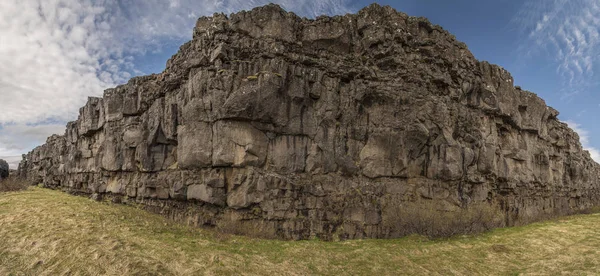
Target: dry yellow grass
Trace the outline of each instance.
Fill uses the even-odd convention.
[[[25,191],[0,194],[0,275],[256,275],[307,275],[311,274],[338,275],[551,275],[559,274],[588,275],[600,275],[600,214],[574,216],[527,226],[495,230],[481,235],[431,241],[418,237],[411,237],[393,240],[358,240],[339,242],[305,241],[274,241],[232,236],[225,238],[210,231],[173,224],[159,216],[128,206],[101,203],[55,191],[36,188]]]

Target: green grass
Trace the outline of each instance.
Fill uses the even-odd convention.
[[[480,235],[432,241],[416,236],[392,240],[356,240],[339,242],[307,241],[275,241],[225,235],[172,223],[159,216],[128,206],[102,203],[52,190],[35,188],[25,191],[0,194],[0,275],[203,275],[307,275],[311,274],[338,275],[483,275],[551,274],[594,275],[600,273],[600,214],[573,216],[521,227],[499,229]]]

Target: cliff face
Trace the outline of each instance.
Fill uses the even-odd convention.
[[[215,225],[227,221],[268,231],[285,238],[331,237],[335,235],[346,238],[394,236],[392,208],[409,202],[424,206],[435,201],[437,208],[450,213],[481,202],[502,210],[506,224],[525,222],[553,214],[577,211],[600,203],[600,168],[581,147],[578,136],[556,117],[559,113],[534,94],[515,87],[509,73],[500,67],[477,61],[462,42],[425,19],[410,17],[391,8],[371,5],[356,14],[307,20],[271,5],[244,12],[198,19],[192,40],[170,59],[163,74],[133,78],[130,83],[105,91],[103,98],[90,98],[76,121],[68,124],[65,135],[50,137],[46,144],[31,151],[21,163],[19,174],[37,183],[75,193],[108,195],[145,204],[147,208],[195,225]]]

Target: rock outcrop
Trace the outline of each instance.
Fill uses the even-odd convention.
[[[46,144],[31,151],[21,163],[19,174],[34,182],[75,193],[103,195],[143,204],[149,209],[198,226],[215,226],[229,221],[287,238],[332,238],[391,237],[397,233],[392,220],[405,218],[386,215],[407,203],[425,206],[432,202],[443,212],[454,212],[483,202],[501,211],[508,226],[547,216],[578,211],[600,203],[600,168],[581,147],[578,135],[557,119],[558,112],[534,94],[514,86],[512,75],[498,66],[476,60],[465,45],[448,32],[422,18],[410,17],[389,7],[372,5],[354,14],[305,20],[273,4],[247,12],[199,18],[194,29],[193,40],[183,45],[161,74],[133,78],[126,84],[105,91],[103,98],[91,98],[81,110],[78,120],[68,124],[65,135],[49,137]]]
[[[8,178],[9,174],[9,165],[5,160],[1,159],[0,160],[0,180],[7,178]]]

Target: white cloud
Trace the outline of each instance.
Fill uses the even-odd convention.
[[[85,102],[88,96],[100,96],[103,90],[124,82],[132,76],[141,74],[132,56],[148,52],[159,52],[161,45],[175,43],[180,44],[191,38],[192,29],[198,17],[219,12],[229,13],[273,2],[301,15],[311,17],[322,14],[337,14],[349,12],[350,0],[282,0],[278,1],[260,0],[147,0],[143,1],[125,0],[0,0],[0,156],[18,155],[31,149],[32,144],[41,144],[47,135],[54,133],[64,122],[76,119],[78,110]],[[26,141],[19,138],[31,131],[38,132]],[[48,121],[61,123],[47,125]]]
[[[589,152],[591,156],[596,162],[600,163],[600,150],[596,148],[590,146],[589,141],[590,141],[589,132],[581,127],[581,125],[573,121],[565,121],[566,124],[572,129],[579,134],[581,144],[585,150],[589,151]]]
[[[39,144],[39,141],[45,141],[47,137],[53,134],[64,134],[66,126],[62,124],[24,125],[26,124],[11,124],[3,127],[0,133],[0,155],[5,156],[12,156],[19,155],[25,151]]]
[[[9,164],[9,168],[12,169],[16,170],[18,168],[19,164],[22,159],[22,156],[18,155],[20,156],[0,156],[0,159],[4,160]]]
[[[588,90],[598,84],[598,80],[593,76],[598,67],[600,59],[600,2],[591,0],[550,0],[546,1],[526,0],[513,21],[524,37],[519,50],[527,55],[544,54],[554,59],[557,74],[561,77],[563,99]]]
[[[1,0],[0,5],[0,85],[1,96],[0,109],[4,115],[0,117],[0,123],[42,121],[50,118],[65,121],[75,119],[78,108],[84,104],[88,96],[99,96],[104,89],[126,81],[136,72],[131,55],[155,49],[165,41],[183,41],[190,38],[196,18],[201,15],[209,15],[218,11],[231,12],[241,9],[247,9],[270,2],[254,0],[248,1],[235,0],[225,1],[169,0],[126,1],[108,0],[99,1],[83,0]],[[342,13],[347,11],[345,0],[313,1],[281,0],[280,5],[308,16],[324,13]]]
[[[55,134],[64,134],[65,130],[65,124],[52,124],[33,125],[19,124],[13,124],[5,125],[0,131],[0,159],[3,159],[7,161],[12,169],[16,169],[21,158],[21,154],[26,152],[45,141],[48,136]]]

